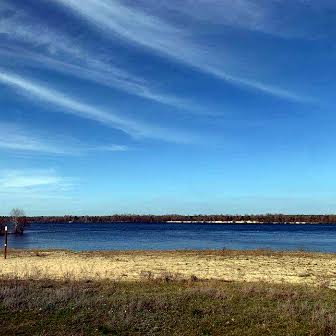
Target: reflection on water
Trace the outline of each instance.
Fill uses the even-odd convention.
[[[257,249],[261,248],[279,250],[295,250],[302,249],[315,251],[336,252],[336,224],[293,225],[261,224],[237,224],[233,225],[223,224],[165,224],[160,223],[154,224],[110,223],[112,224],[32,224],[22,236],[9,236],[9,247],[16,248],[32,248],[45,249],[50,248],[80,250],[127,250],[131,249],[140,250],[207,249]]]

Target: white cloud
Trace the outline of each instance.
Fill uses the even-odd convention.
[[[104,151],[108,152],[117,151],[125,151],[129,150],[129,146],[117,144],[112,144],[101,146],[94,146],[83,143],[71,137],[65,136],[53,136],[51,141],[46,134],[46,132],[36,131],[15,123],[4,122],[0,122],[0,150],[5,150],[16,153],[28,152],[31,153],[59,155],[82,155],[97,151]]]
[[[0,172],[0,214],[5,215],[14,207],[24,208],[30,216],[34,211],[38,212],[41,211],[45,213],[49,211],[53,212],[60,204],[65,205],[74,204],[76,198],[78,199],[79,178],[63,176],[53,169],[2,169]]]
[[[121,90],[130,94],[151,100],[159,103],[190,110],[198,108],[187,100],[168,93],[155,89],[154,84],[118,66],[113,65],[113,55],[104,52],[104,48],[99,48],[99,52],[92,47],[84,46],[79,37],[73,37],[59,30],[56,30],[50,26],[34,21],[31,17],[20,10],[10,8],[14,14],[0,20],[0,34],[3,34],[11,40],[30,45],[29,53],[24,47],[24,52],[19,52],[16,48],[14,51],[2,50],[2,56],[8,56],[10,61],[15,57],[16,61],[26,62],[30,65],[34,64],[39,67],[43,66],[61,72],[73,75],[77,77],[96,82],[103,85]],[[6,5],[0,3],[0,10]]]
[[[5,216],[15,206],[26,210],[27,214],[31,214],[35,211],[53,212],[60,204],[65,205],[73,204],[78,194],[79,181],[77,178],[62,176],[53,169],[9,169],[5,170],[0,170],[0,202],[1,206],[0,213]]]
[[[69,179],[59,176],[52,170],[5,170],[0,172],[0,192],[5,193],[26,192],[42,190],[55,191],[62,191],[69,190],[73,186],[73,182]]]
[[[12,189],[37,187],[49,185],[54,185],[59,183],[59,178],[58,178],[54,176],[34,176],[20,175],[16,173],[13,174],[8,174],[4,179],[3,177],[0,181],[0,185],[2,189]]]
[[[124,145],[118,145],[112,144],[110,145],[105,145],[93,147],[92,150],[97,151],[117,152],[121,152],[128,151],[129,149],[129,147]]]
[[[144,46],[173,59],[176,61],[182,62],[199,70],[217,77],[240,87],[246,87],[285,99],[299,101],[308,99],[285,89],[259,80],[254,78],[250,78],[243,75],[238,70],[231,67],[232,60],[229,60],[230,56],[218,58],[214,50],[204,49],[204,47],[194,42],[192,34],[171,24],[156,16],[151,15],[134,7],[128,7],[117,1],[97,0],[85,0],[81,1],[73,0],[53,0],[68,8],[78,15],[85,18],[102,31],[108,34],[132,43]]]
[[[173,130],[168,130],[145,123],[121,117],[115,112],[107,111],[85,103],[79,100],[66,95],[61,92],[43,86],[21,77],[8,72],[0,71],[0,82],[1,82],[15,89],[20,93],[35,99],[50,103],[59,108],[61,108],[62,113],[72,114],[85,119],[93,120],[100,123],[118,130],[120,130],[133,137],[144,137],[160,139],[165,141],[182,142],[188,142],[196,140],[190,135]]]
[[[186,0],[184,1],[162,1],[165,7],[187,16],[193,17],[197,19],[224,25],[228,25],[245,29],[252,30],[261,31],[269,33],[273,32],[270,26],[269,17],[275,1],[241,0]],[[155,1],[149,0],[149,2],[155,6]]]
[[[309,39],[321,37],[321,29],[325,23],[323,19],[327,12],[334,11],[336,7],[335,1],[331,0],[293,0],[289,1],[273,0],[195,0],[173,1],[165,0],[161,1],[151,0],[138,0],[136,4],[140,7],[146,8],[150,7],[162,12],[163,7],[166,12],[174,12],[201,21],[209,22],[221,26],[225,25],[240,29],[263,33],[287,39],[296,38]],[[334,34],[330,31],[324,31],[325,34]]]
[[[3,149],[13,151],[23,151],[43,153],[58,154],[66,154],[73,153],[68,149],[70,148],[65,146],[60,146],[56,145],[44,140],[38,136],[32,134],[23,128],[12,123],[8,123],[0,122],[0,149]]]

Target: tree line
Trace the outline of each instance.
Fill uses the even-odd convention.
[[[27,217],[20,217],[16,216],[16,220],[23,221],[26,223],[103,223],[118,223],[122,222],[131,223],[158,223],[186,221],[189,222],[214,222],[219,221],[234,222],[278,223],[336,223],[336,215],[297,215],[275,214],[251,215],[180,215],[176,214],[158,215],[146,215],[124,214],[113,214],[115,215],[101,216],[74,216],[70,215],[62,216],[49,216]],[[9,220],[11,217],[0,217],[0,224]]]

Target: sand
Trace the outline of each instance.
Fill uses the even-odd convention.
[[[108,279],[122,281],[131,281],[157,278],[178,279],[214,279],[228,281],[243,281],[252,282],[261,281],[273,283],[286,283],[305,284],[317,286],[325,286],[336,289],[336,254],[329,254],[297,252],[245,251],[140,251],[77,252],[55,250],[51,251],[11,250],[6,260],[0,258],[0,278],[67,279],[83,280],[94,279]]]

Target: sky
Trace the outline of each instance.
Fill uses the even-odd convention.
[[[309,214],[336,213],[335,139],[336,45],[336,3],[332,0],[135,0],[0,0],[0,215],[7,215],[13,207],[23,208],[28,215],[104,215],[116,213],[157,214],[236,214],[269,213]]]

